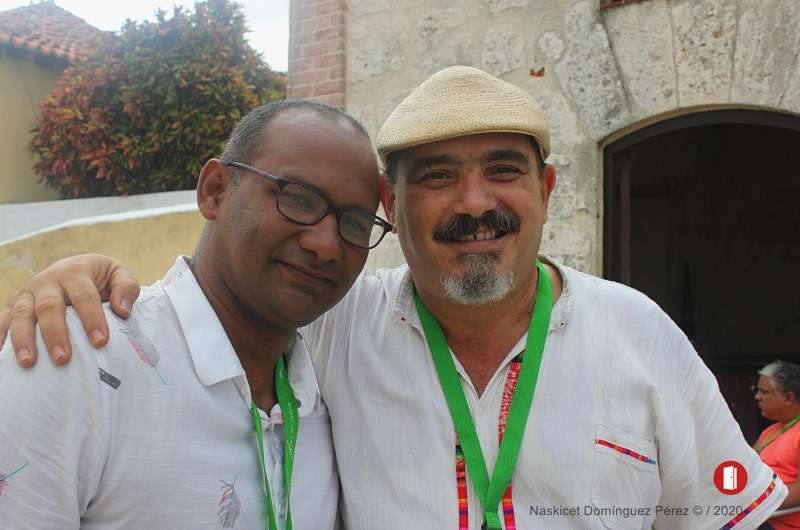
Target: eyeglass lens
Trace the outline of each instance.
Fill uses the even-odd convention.
[[[314,224],[320,220],[328,210],[329,204],[324,197],[310,188],[289,181],[282,189],[279,195],[278,207],[282,214],[294,221],[304,224]],[[343,239],[357,246],[368,248],[378,244],[384,233],[383,227],[378,221],[376,217],[363,210],[354,209],[342,212],[338,220],[340,234]]]

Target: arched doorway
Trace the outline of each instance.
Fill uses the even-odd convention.
[[[604,147],[604,276],[632,286],[654,299],[683,329],[717,377],[723,393],[748,440],[752,441],[764,424],[749,388],[755,382],[757,369],[775,358],[800,362],[800,118],[771,112],[748,110],[718,110],[672,118],[638,130]]]

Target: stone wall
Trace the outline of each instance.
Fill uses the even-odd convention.
[[[602,273],[602,147],[607,141],[664,117],[718,107],[755,107],[800,114],[800,30],[800,3],[795,0],[648,0],[601,11],[597,0],[409,0],[400,3],[387,0],[351,0],[346,18],[347,110],[364,121],[373,135],[397,103],[430,74],[452,64],[474,65],[527,89],[543,105],[550,119],[553,135],[553,154],[549,160],[557,166],[559,178],[543,243],[543,250],[579,269],[598,274]],[[392,265],[403,260],[395,239],[390,241],[370,258],[371,266]]]

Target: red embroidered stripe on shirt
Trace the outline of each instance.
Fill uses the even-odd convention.
[[[595,442],[596,444],[604,446],[616,451],[648,464],[656,464],[655,460],[651,458],[631,450],[625,447],[618,445],[606,440],[602,439],[596,439]]]
[[[746,507],[744,509],[741,513],[737,514],[734,518],[727,522],[720,530],[729,530],[735,526],[745,518],[749,514],[765,501],[768,496],[772,493],[776,486],[776,474],[773,474],[772,480],[764,492],[752,503]]]

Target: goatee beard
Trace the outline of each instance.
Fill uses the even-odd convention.
[[[453,300],[462,305],[482,305],[502,300],[510,291],[513,286],[513,272],[501,273],[498,268],[499,257],[491,253],[480,253],[476,254],[466,254],[461,258],[466,268],[462,276],[446,275],[441,275],[441,281],[446,294]]]

